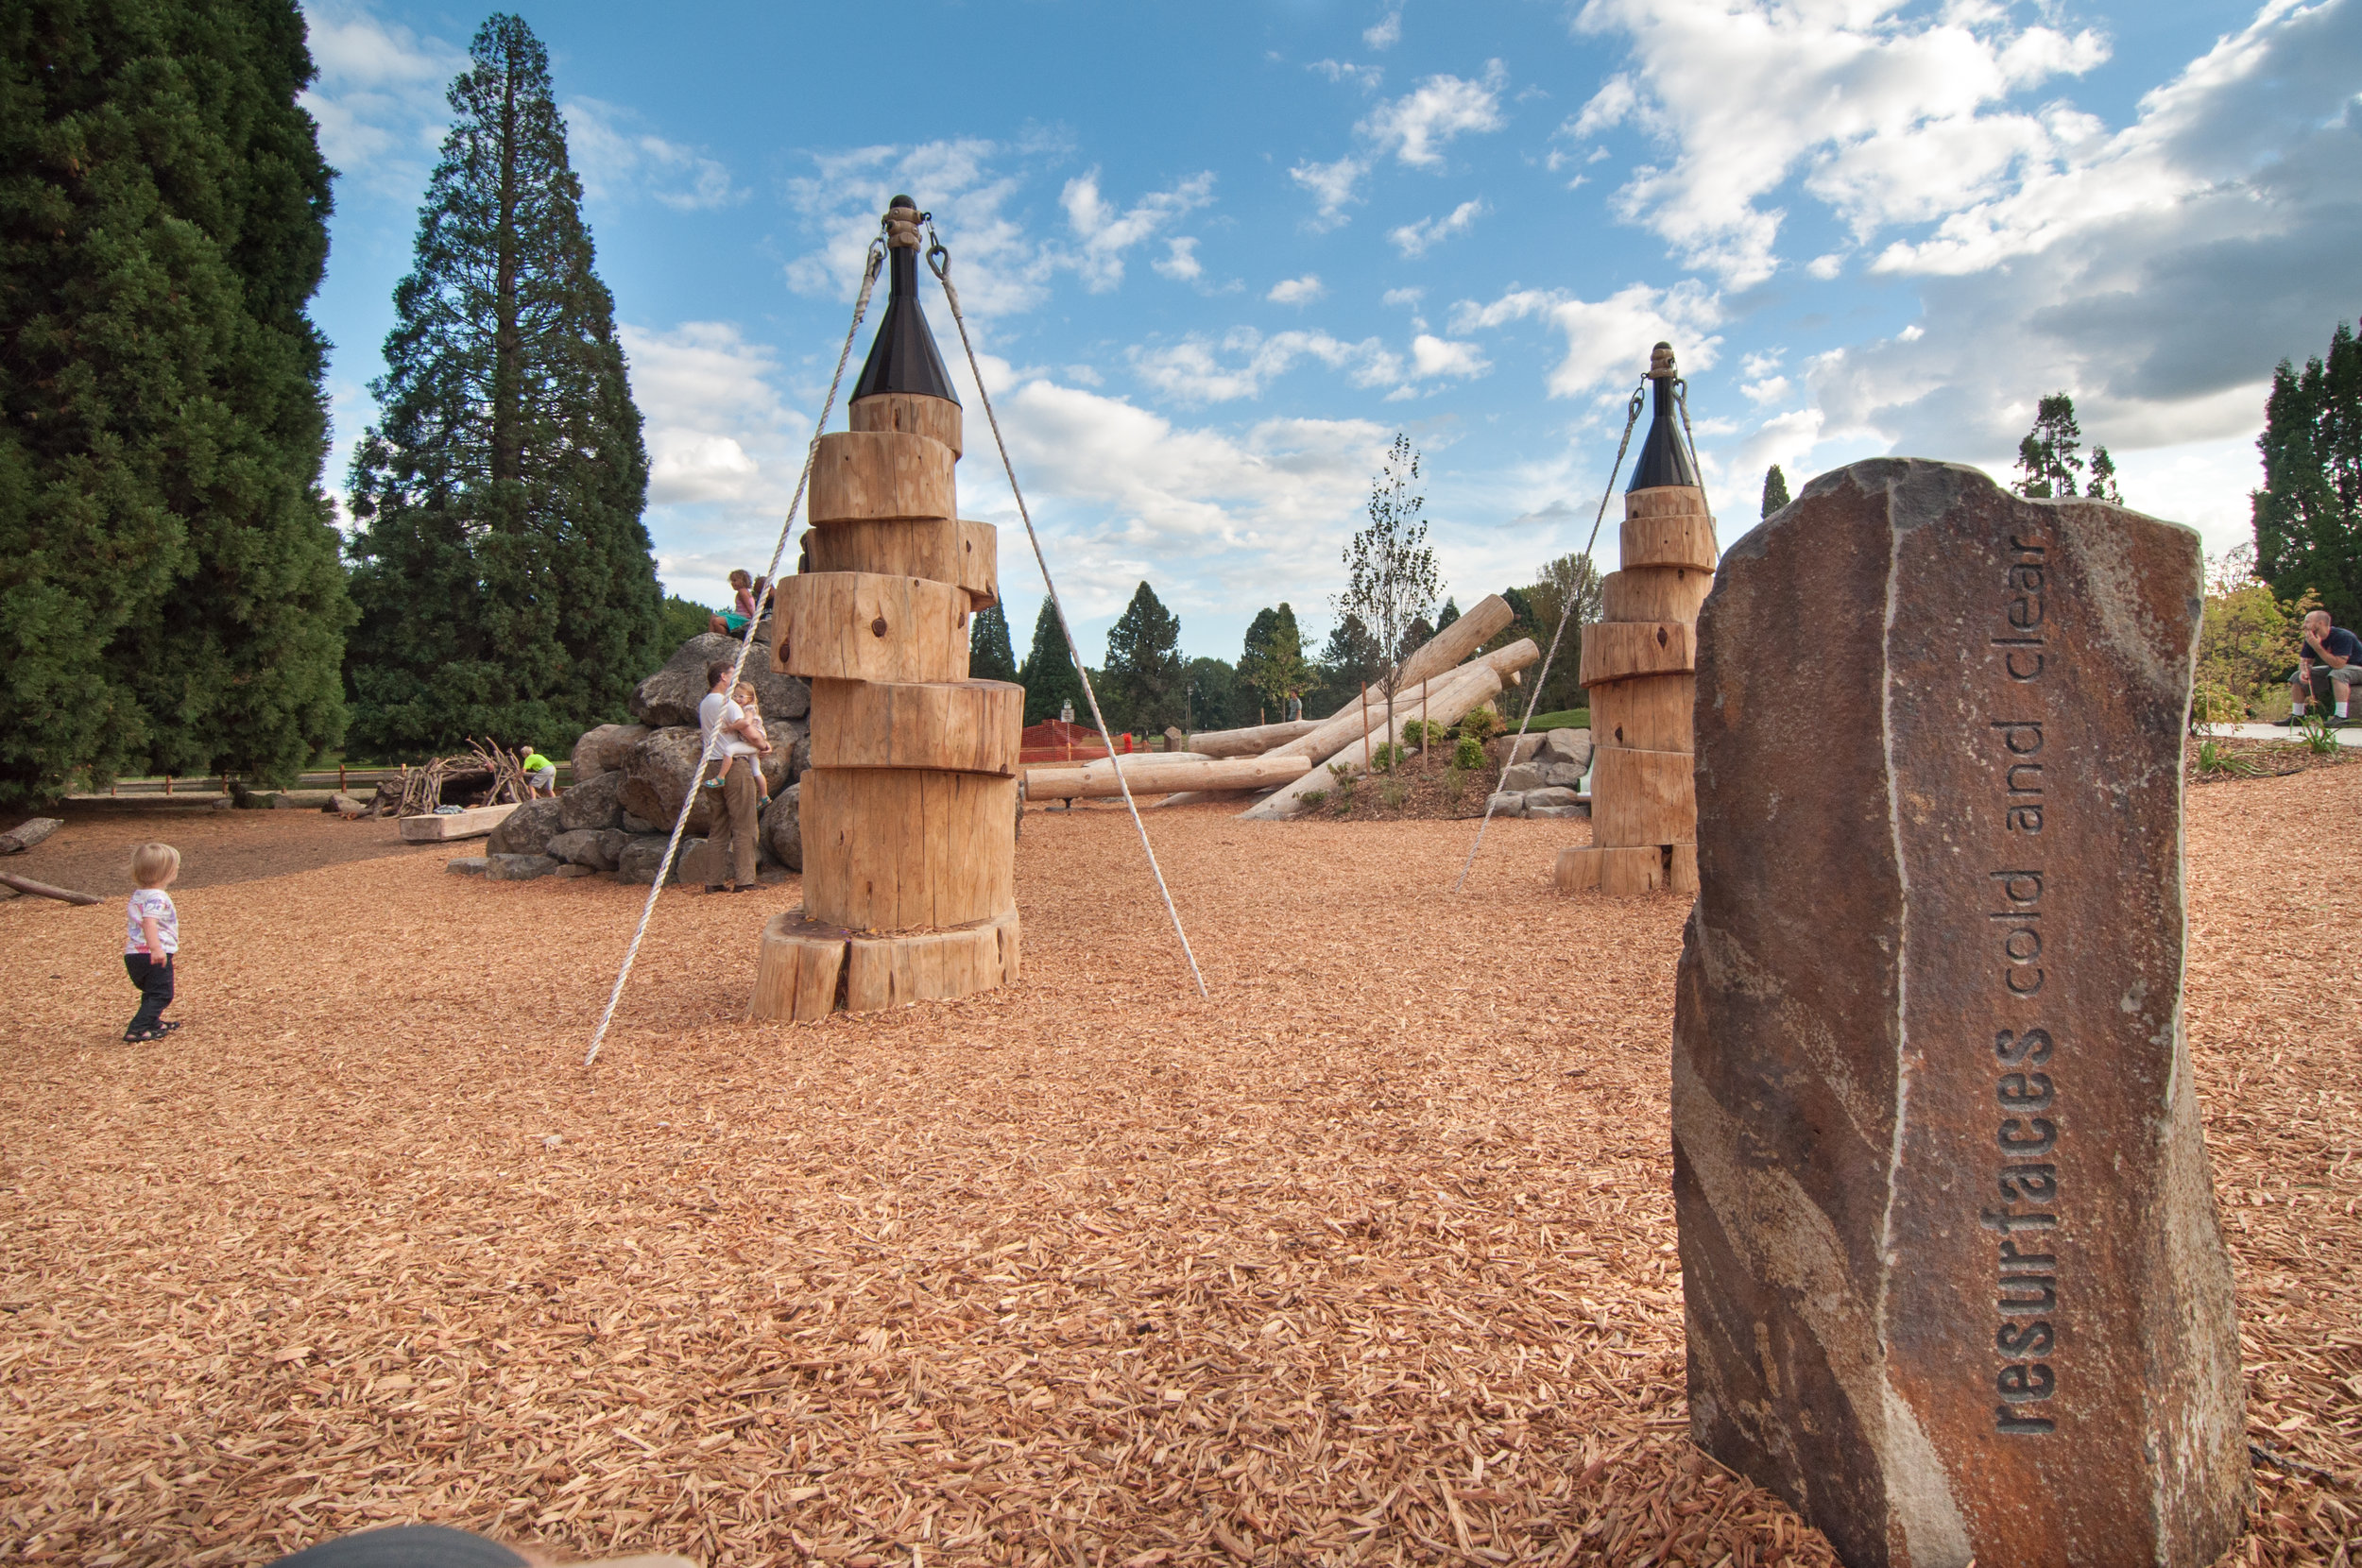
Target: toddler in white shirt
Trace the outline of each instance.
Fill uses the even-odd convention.
[[[180,861],[180,851],[166,844],[151,843],[140,845],[133,853],[132,872],[136,889],[128,900],[125,963],[130,980],[142,994],[142,1004],[123,1037],[128,1044],[157,1040],[180,1027],[179,1023],[163,1021],[162,1014],[174,998],[174,959],[178,949],[177,911],[165,889],[177,877]]]

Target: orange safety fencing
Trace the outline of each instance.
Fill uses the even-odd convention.
[[[1053,719],[1021,730],[1019,762],[1025,765],[1087,761],[1106,757],[1109,751],[1094,729]],[[1126,755],[1135,751],[1130,734],[1119,735],[1116,750]]]

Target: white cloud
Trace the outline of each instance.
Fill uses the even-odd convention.
[[[1166,395],[1192,404],[1257,398],[1266,384],[1308,358],[1344,372],[1353,384],[1367,387],[1397,382],[1404,373],[1403,360],[1374,336],[1351,344],[1322,332],[1292,331],[1267,335],[1242,326],[1215,340],[1198,334],[1160,348],[1133,349],[1132,361],[1145,382]]]
[[[1392,152],[1402,163],[1421,167],[1439,167],[1443,164],[1442,146],[1460,134],[1490,132],[1505,124],[1499,111],[1499,93],[1507,78],[1505,68],[1498,60],[1489,61],[1485,75],[1480,81],[1441,74],[1428,77],[1412,93],[1380,106],[1356,128],[1382,154]]]
[[[1806,191],[1835,210],[1860,240],[1885,227],[1928,221],[2000,193],[2022,172],[2066,156],[2093,132],[2089,119],[2061,109],[2012,108],[2011,97],[2062,76],[2081,75],[2108,59],[2107,43],[2090,30],[2068,36],[2044,25],[2019,26],[2011,8],[1957,3],[1922,15],[1896,0],[1847,0],[1796,6],[1782,0],[1588,0],[1577,25],[1589,31],[1621,30],[1633,38],[1634,70],[1610,79],[1566,129],[1584,136],[1632,119],[1667,137],[1676,153],[1670,164],[1640,166],[1619,195],[1617,212],[1664,236],[1688,263],[1745,287],[1772,274],[1784,210],[1765,202],[1800,172]]]
[[[1806,266],[1806,271],[1810,277],[1820,281],[1832,281],[1840,275],[1845,258],[1842,253],[1831,252],[1814,258]]]
[[[1791,390],[1791,383],[1786,376],[1771,375],[1742,383],[1740,389],[1743,395],[1758,407],[1785,400]]]
[[[1181,281],[1192,281],[1202,276],[1204,270],[1194,252],[1199,241],[1194,237],[1173,237],[1167,240],[1168,253],[1164,258],[1154,261],[1151,265],[1160,275]]]
[[[1389,308],[1414,307],[1423,299],[1425,289],[1416,287],[1403,287],[1387,291],[1382,297],[1381,303]]]
[[[1383,80],[1382,67],[1327,60],[1310,62],[1307,68],[1326,76],[1331,82],[1351,82],[1366,93],[1375,91]]]
[[[1489,210],[1481,198],[1475,198],[1461,204],[1448,215],[1441,219],[1427,217],[1391,230],[1388,237],[1406,258],[1417,258],[1446,238],[1469,230],[1476,220]]]
[[[1290,168],[1291,179],[1312,195],[1317,204],[1312,225],[1316,229],[1332,229],[1347,221],[1344,208],[1361,200],[1355,188],[1370,167],[1367,162],[1348,156],[1329,163],[1299,162]]]
[[[1388,6],[1378,21],[1364,30],[1362,37],[1366,45],[1374,49],[1383,50],[1396,43],[1401,39],[1403,7],[1399,0]]]
[[[1412,344],[1413,373],[1420,377],[1445,376],[1471,378],[1481,374],[1491,367],[1474,343],[1441,339],[1427,332],[1414,336]]]
[[[309,46],[318,77],[299,99],[319,125],[322,153],[345,178],[361,180],[381,194],[414,201],[423,186],[451,115],[445,94],[450,81],[470,67],[464,48],[385,20],[353,0],[313,0],[304,7]]]
[[[1298,278],[1284,280],[1275,284],[1265,297],[1269,301],[1284,305],[1302,306],[1318,299],[1326,294],[1326,287],[1316,274],[1307,274]]]
[[[1045,298],[1050,279],[1073,257],[1032,234],[1009,211],[1023,181],[999,165],[1003,158],[1022,159],[1023,152],[977,138],[908,145],[880,145],[815,155],[813,174],[787,181],[788,200],[821,235],[820,247],[791,260],[785,269],[786,281],[800,293],[852,299],[866,247],[892,196],[905,193],[935,214],[941,234],[952,251],[953,277],[968,315],[988,317],[1029,310]]]
[[[1659,340],[1672,342],[1685,371],[1694,373],[1713,366],[1722,339],[1710,331],[1723,320],[1720,297],[1692,279],[1661,290],[1635,283],[1600,301],[1588,301],[1553,290],[1515,290],[1483,306],[1466,300],[1454,308],[1453,328],[1464,332],[1536,317],[1547,320],[1566,336],[1566,352],[1547,380],[1553,397],[1574,398],[1601,385],[1621,385],[1646,369],[1649,347]]]
[[[1089,292],[1106,292],[1121,282],[1124,252],[1153,236],[1159,229],[1210,202],[1215,178],[1211,172],[1201,172],[1166,192],[1152,193],[1120,213],[1101,196],[1097,167],[1084,175],[1069,180],[1059,197],[1080,248],[1075,264]]]
[[[678,212],[709,209],[743,201],[749,193],[734,185],[725,163],[690,148],[645,130],[642,117],[635,111],[587,97],[569,100],[563,107],[571,158],[590,197],[621,200],[642,194]]]
[[[786,407],[774,382],[779,364],[770,347],[747,342],[736,325],[719,322],[690,322],[663,332],[626,324],[618,329],[629,361],[633,397],[642,415],[651,465],[650,503],[657,506],[710,503],[744,503],[758,512],[783,513],[801,466],[810,426],[808,418]]]

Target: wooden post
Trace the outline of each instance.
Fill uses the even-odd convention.
[[[1711,585],[1718,555],[1713,519],[1679,432],[1671,349],[1660,344],[1652,359],[1655,418],[1625,497],[1619,571],[1601,581],[1601,622],[1585,629],[1578,674],[1589,692],[1596,749],[1592,786],[1592,844],[1560,851],[1554,870],[1558,890],[1628,895],[1658,891],[1695,894],[1697,814],[1692,771],[1696,614]]]
[[[164,776],[164,794],[168,797],[173,793],[173,776],[167,773]]]
[[[772,667],[812,681],[811,763],[800,789],[804,907],[773,916],[762,934],[751,1017],[799,1021],[969,994],[1013,982],[1018,968],[1018,923],[1012,884],[1024,693],[1013,684],[968,679],[969,614],[995,600],[996,531],[957,518],[954,469],[962,445],[962,417],[916,299],[917,213],[898,197],[890,217],[891,297],[848,411],[850,430],[820,437],[808,496],[807,570],[777,584]],[[1071,732],[1059,741],[1071,759]]]

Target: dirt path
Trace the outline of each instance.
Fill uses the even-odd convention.
[[[131,810],[66,804],[43,810],[66,825],[28,852],[0,859],[0,870],[112,899],[129,891],[128,861],[136,845],[152,841],[170,843],[183,853],[182,870],[175,890],[241,883],[358,861],[441,852],[438,861],[454,853],[449,846],[404,844],[393,820],[348,821],[317,810]],[[14,826],[26,813],[0,814],[0,827]],[[21,897],[10,890],[0,889],[0,900]]]
[[[18,902],[0,915],[0,1560],[246,1563],[367,1524],[431,1517],[578,1553],[679,1550],[705,1562],[1258,1564],[1331,1559],[1831,1564],[1821,1538],[1687,1448],[1669,1178],[1666,1044],[1685,900],[1555,897],[1547,870],[1583,822],[1495,821],[1464,900],[1446,898],[1471,823],[1250,823],[1190,808],[1149,818],[1215,996],[1192,997],[1121,810],[1031,814],[1018,853],[1027,974],[1012,991],[807,1027],[743,1024],[759,921],[800,894],[666,897],[600,1069],[576,1065],[642,894],[598,880],[489,885],[443,874],[443,851],[184,891],[186,1028],[160,1047],[124,1048],[119,911]],[[2191,1033],[2240,1290],[2262,1503],[2239,1562],[2327,1563],[2362,1525],[2362,1010],[2331,945],[2362,927],[2362,767],[2193,792]]]

